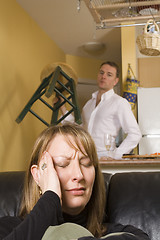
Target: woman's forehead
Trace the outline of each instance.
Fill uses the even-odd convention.
[[[57,134],[50,142],[48,146],[48,149],[51,149],[56,151],[61,150],[59,151],[64,151],[70,149],[81,150],[85,152],[84,147],[80,140],[79,141],[78,137],[73,137],[73,136],[68,134],[66,135],[61,134]]]

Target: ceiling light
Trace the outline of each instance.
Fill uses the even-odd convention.
[[[83,45],[83,49],[87,52],[93,52],[91,53],[95,52],[99,52],[103,50],[104,50],[105,46],[106,45],[101,42],[95,41],[91,41],[93,42],[88,42]]]

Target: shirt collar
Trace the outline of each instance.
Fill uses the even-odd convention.
[[[102,95],[102,99],[106,100],[110,98],[115,92],[114,93],[114,89],[112,89],[108,91],[103,94]],[[92,94],[92,98],[96,99],[97,97],[98,91],[97,91]]]

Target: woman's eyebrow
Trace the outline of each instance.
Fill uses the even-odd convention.
[[[55,159],[60,160],[66,159],[69,160],[70,158],[71,157],[63,156],[54,156],[51,158]]]

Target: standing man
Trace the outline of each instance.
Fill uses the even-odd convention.
[[[106,156],[116,159],[122,159],[123,154],[127,154],[131,152],[133,148],[135,148],[139,142],[141,138],[141,133],[139,127],[132,111],[129,102],[124,98],[116,94],[113,89],[119,80],[119,69],[116,63],[107,61],[101,64],[97,79],[98,86],[99,90],[93,93],[91,99],[87,102],[83,108],[82,113],[82,118],[83,126],[88,130],[92,137],[95,143],[97,149],[98,157],[100,158]],[[120,145],[112,151],[107,152],[104,142],[104,137],[105,133],[111,134],[114,139],[118,136],[121,127],[126,136]],[[69,115],[67,120],[71,121],[71,117]]]

